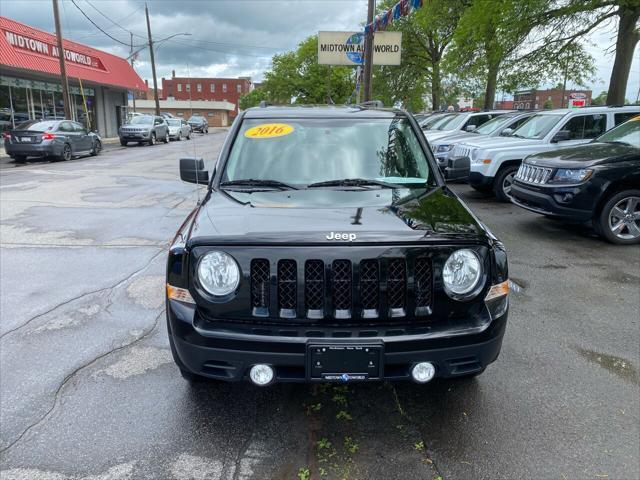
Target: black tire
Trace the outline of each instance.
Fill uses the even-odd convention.
[[[188,132],[190,133],[188,133],[186,138],[188,139],[186,140],[191,140],[191,131]]]
[[[100,140],[96,140],[96,142],[94,142],[93,147],[90,153],[91,153],[92,156],[98,156],[102,149],[102,145]]]
[[[63,149],[59,159],[63,161],[67,161],[71,160],[72,156],[72,152],[71,147],[68,143],[63,146]]]
[[[631,189],[618,192],[608,198],[604,204],[600,212],[594,220],[594,225],[599,235],[609,242],[620,245],[640,244],[640,189]],[[619,213],[620,216],[616,215],[616,208]],[[618,232],[615,231],[616,227],[620,228]]]
[[[168,333],[170,348],[174,361],[178,367],[180,372],[181,376],[191,384],[203,383],[209,380],[205,377],[192,373],[183,363],[179,357],[175,348],[172,335],[167,324],[168,329]]]
[[[156,136],[155,132],[153,132],[150,134],[150,138],[148,142],[150,146],[151,145],[152,146],[156,144]]]
[[[164,143],[167,144],[171,141],[170,140],[169,132],[167,131],[163,140]]]
[[[178,134],[177,142],[178,141],[182,141],[183,139],[181,131]]]
[[[23,155],[15,155],[13,158],[16,163],[22,163],[26,162],[27,156]]]
[[[124,140],[121,139],[120,142],[121,146],[126,147],[128,144],[128,142]]]
[[[515,165],[506,167],[500,170],[494,180],[493,187],[493,191],[495,196],[500,202],[509,203],[511,202],[510,192],[511,184],[513,181],[513,177],[520,166]]]
[[[209,133],[208,132],[208,128],[206,129],[204,129],[203,132],[205,134]]]

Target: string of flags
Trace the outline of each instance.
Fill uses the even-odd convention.
[[[366,25],[364,30],[365,34],[376,31],[383,30],[394,21],[409,14],[423,6],[423,0],[400,0],[391,8],[385,12],[382,13],[375,16],[374,21]]]

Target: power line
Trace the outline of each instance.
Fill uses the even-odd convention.
[[[113,20],[96,7],[95,5],[88,0],[84,1],[103,17],[113,24],[114,25],[122,30],[127,33],[130,34],[143,38],[145,38],[140,35],[138,35],[131,31],[125,28],[121,25]]]
[[[126,46],[131,47],[130,43],[123,42],[120,40],[114,37],[110,34],[97,25],[76,3],[75,0],[71,0],[74,6],[81,12],[83,16],[99,30],[104,34],[116,42]],[[142,44],[140,45],[135,45],[132,47],[140,47],[146,44]]]

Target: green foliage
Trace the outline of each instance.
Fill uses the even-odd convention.
[[[326,103],[346,103],[355,88],[354,68],[322,65],[317,64],[317,36],[312,36],[301,42],[296,50],[273,56],[271,70],[265,73],[265,78],[261,88],[270,102],[285,104],[294,103],[303,104]]]
[[[602,91],[599,95],[592,99],[592,105],[606,105],[606,101],[608,92],[605,90],[606,91]]]
[[[243,96],[239,100],[239,109],[245,110],[249,108],[254,107],[259,105],[262,100],[267,100],[267,96],[266,92],[262,89],[258,88]]]
[[[310,478],[310,471],[309,469],[305,467],[301,467],[299,470],[297,475],[299,480],[309,480]]]
[[[554,109],[553,108],[553,103],[551,99],[547,99],[544,103],[543,105],[543,109],[548,110]]]
[[[348,436],[344,438],[344,444],[345,450],[351,454],[355,454],[358,451],[359,447],[358,443],[353,440],[352,437]]]

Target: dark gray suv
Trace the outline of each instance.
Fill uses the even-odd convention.
[[[148,115],[133,116],[128,123],[120,127],[119,134],[120,142],[122,146],[126,146],[130,142],[136,142],[139,144],[147,143],[153,145],[160,140],[165,143],[169,143],[169,128],[165,119],[162,116]]]

